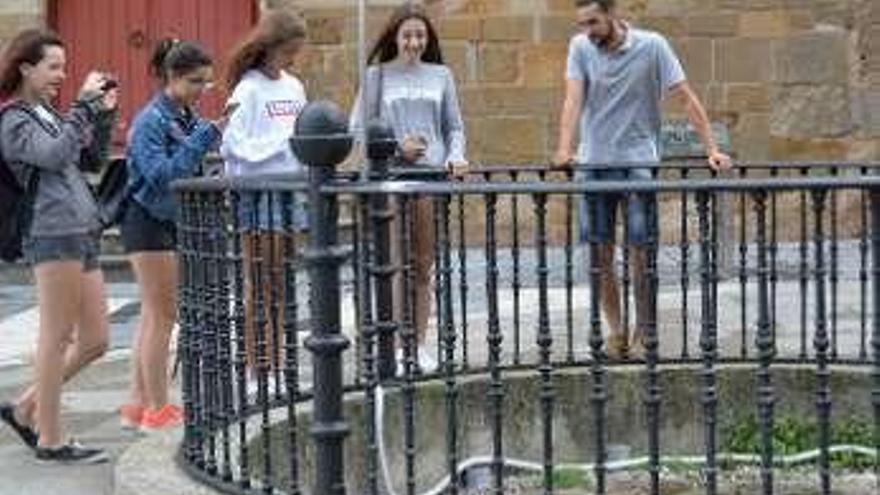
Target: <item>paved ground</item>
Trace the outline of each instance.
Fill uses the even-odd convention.
[[[117,426],[116,408],[125,400],[128,377],[128,348],[139,310],[136,287],[130,283],[115,283],[108,286],[111,311],[111,353],[67,386],[63,400],[65,423],[73,436],[86,442],[107,447],[117,460],[139,437],[124,433]],[[85,495],[118,493],[113,471],[116,463],[95,467],[70,469],[46,468],[38,465],[6,428],[0,427],[0,494]],[[31,377],[30,356],[36,331],[37,317],[32,286],[5,283],[0,289],[0,400],[10,400]],[[694,251],[690,260],[691,290],[684,299],[678,286],[681,263],[674,248],[661,252],[660,334],[663,354],[677,357],[685,347],[693,356],[699,353],[700,297]],[[858,281],[860,259],[854,244],[841,247],[839,297],[837,303],[838,346],[842,355],[857,357],[861,344],[861,287]],[[791,277],[798,262],[796,247],[781,248],[779,256],[782,278],[777,287],[777,332],[780,354],[793,357],[800,349],[800,293],[797,279]],[[481,251],[475,250],[468,254],[468,277],[471,283],[468,295],[468,346],[470,363],[477,365],[485,363],[487,317],[484,279],[486,271]],[[520,345],[524,362],[533,362],[538,318],[534,252],[523,251],[521,272],[524,288],[521,292]],[[724,356],[737,356],[743,337],[739,309],[743,300],[736,278],[719,286],[719,340]],[[555,358],[564,360],[568,335],[565,323],[564,256],[560,250],[551,253],[550,319],[556,344]],[[585,286],[584,258],[579,250],[575,255],[575,281],[572,340],[576,357],[586,357],[589,292]],[[505,359],[512,359],[514,351],[513,319],[512,258],[507,252],[499,256],[501,277],[499,296]],[[746,299],[748,308],[745,341],[753,349],[756,316],[754,282],[750,282]],[[812,350],[813,311],[815,294],[809,289],[807,347]],[[681,310],[685,299],[688,303],[689,333],[686,346],[682,331]],[[343,324],[350,329],[354,316],[350,299],[344,299]],[[165,460],[170,459],[173,440],[163,439],[157,444]],[[307,383],[311,378],[309,357],[303,349],[302,378]],[[428,346],[435,347],[436,333],[432,331]],[[355,367],[346,366],[350,378]],[[459,295],[455,293],[457,316]]]
[[[84,372],[66,387],[63,402],[64,421],[70,435],[84,442],[108,448],[115,459],[136,437],[121,433],[115,411],[125,398],[128,381],[128,348],[139,311],[136,286],[129,283],[108,285],[109,304],[111,313],[111,350],[105,358]],[[0,495],[114,494],[113,463],[97,466],[59,469],[39,465],[6,427],[0,427]],[[3,343],[0,347],[0,400],[10,400],[32,377],[31,361],[38,319],[33,288],[27,285],[5,285],[0,288],[0,334]]]

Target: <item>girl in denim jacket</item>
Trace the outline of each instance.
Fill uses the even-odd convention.
[[[218,144],[226,120],[208,121],[198,116],[194,108],[213,76],[211,59],[199,45],[189,41],[167,40],[158,45],[151,63],[152,72],[162,83],[161,89],[134,119],[128,147],[129,200],[121,222],[122,243],[129,257],[141,294],[141,319],[133,346],[131,400],[120,408],[122,426],[149,431],[175,426],[182,421],[181,408],[168,402],[167,369],[170,336],[176,319],[177,262],[175,225],[177,210],[177,200],[171,188],[172,181],[197,175],[205,155]]]

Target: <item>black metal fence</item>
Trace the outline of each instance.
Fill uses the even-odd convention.
[[[534,493],[556,493],[563,471],[583,473],[588,493],[608,494],[611,474],[623,469],[647,474],[638,483],[647,493],[660,494],[671,467],[683,463],[682,443],[666,425],[681,401],[692,402],[698,434],[685,471],[700,473],[694,484],[701,493],[718,494],[726,470],[739,463],[755,465],[756,491],[778,494],[774,479],[789,462],[807,465],[819,493],[830,494],[836,475],[855,470],[876,474],[880,463],[880,269],[880,182],[869,163],[746,163],[718,176],[698,162],[652,166],[650,180],[578,181],[579,171],[532,166],[475,168],[465,178],[447,178],[427,171],[392,169],[380,161],[368,177],[313,167],[309,183],[304,175],[246,180],[202,179],[182,183],[180,320],[186,424],[179,460],[188,472],[225,493],[466,493],[475,486],[466,473],[476,467],[488,469],[482,488],[494,494],[510,493],[535,469]],[[600,240],[579,238],[583,211],[598,212],[600,197],[648,198],[648,237],[638,248],[619,241],[608,259]],[[618,277],[620,327],[640,334],[645,353],[608,357],[609,318],[602,310],[611,272]],[[778,441],[780,407],[808,422],[814,434],[806,441],[815,455],[796,456]],[[753,450],[734,456],[725,424],[732,403],[754,414]],[[528,461],[508,446],[508,427],[522,411],[533,407],[540,424]],[[835,418],[864,419],[861,437],[842,446],[834,431]],[[616,373],[636,373],[639,395],[622,396]],[[636,424],[616,425],[622,403],[639,406]],[[666,395],[680,375],[695,377],[695,387],[682,395]],[[480,411],[482,445],[466,437],[472,411]],[[583,406],[583,428],[562,428],[573,404]],[[309,230],[296,221],[301,195],[310,195]],[[730,390],[726,369],[743,370],[747,388]],[[809,402],[787,400],[794,382],[808,388]],[[636,450],[619,459],[621,427]],[[443,401],[428,403],[423,388],[437,385]],[[535,383],[514,393],[514,378],[531,377]],[[808,382],[788,379],[788,369],[805,373]],[[580,371],[585,380],[570,388],[569,375]],[[618,240],[627,236],[627,222],[619,222]],[[399,410],[392,421],[385,419],[392,402]],[[390,454],[389,437],[399,443],[399,454]],[[842,464],[843,454],[857,460]]]

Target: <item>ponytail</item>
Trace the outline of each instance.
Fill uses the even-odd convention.
[[[166,82],[170,76],[180,76],[213,64],[211,57],[199,44],[191,41],[172,38],[168,38],[161,41],[157,46],[154,51],[149,64],[150,73],[159,80]]]

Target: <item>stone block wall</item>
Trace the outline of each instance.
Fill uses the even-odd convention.
[[[36,27],[45,25],[46,21],[47,0],[0,0],[0,43],[4,43],[17,33],[19,30],[31,27]]]
[[[750,160],[841,159],[880,159],[880,3],[875,0],[620,0],[623,11],[634,24],[667,34],[682,60],[690,80],[703,99],[713,119],[728,124],[739,157]],[[527,162],[547,160],[555,148],[557,120],[562,98],[562,77],[568,41],[573,32],[573,0],[426,0],[439,26],[448,63],[455,70],[469,134],[471,159],[483,162]],[[347,105],[354,99],[356,79],[356,0],[257,0],[263,7],[300,8],[309,20],[312,44],[299,69],[313,97],[329,97]],[[0,40],[7,39],[19,28],[44,24],[49,0],[0,0]],[[367,0],[370,7],[368,39],[372,41],[392,8],[403,0]],[[682,117],[682,110],[667,104],[668,117]]]

